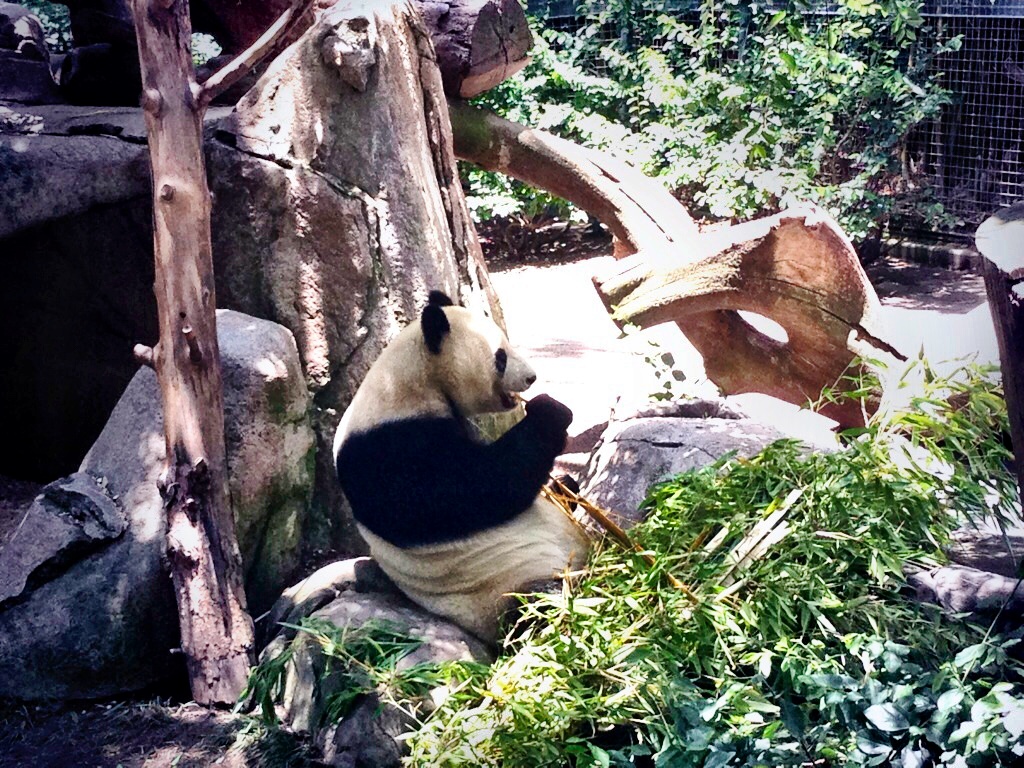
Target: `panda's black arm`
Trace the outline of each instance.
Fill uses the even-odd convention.
[[[338,475],[357,520],[376,534],[398,546],[413,546],[459,539],[510,520],[531,505],[549,476],[555,458],[564,445],[565,431],[542,405],[531,409],[526,418],[489,446],[469,438],[455,419],[428,419],[394,422],[346,439],[337,458]]]

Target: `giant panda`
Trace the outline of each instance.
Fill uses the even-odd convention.
[[[496,641],[501,617],[510,607],[508,595],[580,565],[587,555],[587,541],[579,529],[554,503],[539,495],[557,456],[564,448],[572,411],[546,394],[527,402],[525,418],[491,444],[477,440],[467,417],[511,409],[517,404],[513,394],[526,390],[537,379],[531,367],[511,347],[498,325],[454,304],[444,293],[433,291],[419,319],[403,329],[372,366],[342,418],[333,443],[337,475],[360,532],[381,568],[409,598],[428,610],[449,619],[485,640]]]

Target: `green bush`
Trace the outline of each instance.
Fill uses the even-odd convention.
[[[915,601],[905,594],[904,567],[940,564],[947,535],[966,519],[1006,518],[1019,504],[1002,437],[1008,422],[1000,389],[976,368],[958,373],[958,383],[937,378],[923,365],[923,391],[902,410],[879,416],[865,429],[844,433],[845,447],[833,453],[810,452],[791,441],[779,441],[749,460],[732,456],[654,487],[647,502],[651,515],[631,533],[653,562],[611,546],[598,546],[581,578],[558,595],[533,596],[495,665],[420,665],[398,672],[397,660],[418,644],[383,626],[340,631],[304,622],[332,662],[328,674],[345,674],[352,684],[331,705],[341,715],[354,697],[375,690],[422,722],[410,739],[410,766],[657,766],[717,768],[724,766],[987,766],[1019,764],[1024,754],[1024,677],[1015,640]],[[253,688],[268,711],[286,656],[256,671]]]
[[[534,62],[517,77],[479,99],[506,117],[627,156],[674,191],[699,217],[743,219],[783,208],[798,200],[812,200],[829,209],[855,238],[874,233],[894,213],[941,221],[943,209],[916,185],[908,158],[908,136],[913,126],[936,115],[949,96],[926,74],[933,57],[960,44],[956,39],[940,44],[924,26],[919,0],[841,0],[834,15],[812,15],[805,4],[791,1],[780,11],[746,0],[704,0],[693,13],[680,13],[669,0],[583,0],[577,5],[584,24],[576,33],[554,31],[535,20]],[[536,195],[515,184],[476,171],[467,177],[477,210],[484,215],[536,204]]]
[[[1007,421],[998,389],[974,373],[965,385],[934,381],[912,407],[847,436],[847,447],[835,453],[808,453],[789,441],[778,442],[750,460],[731,457],[653,488],[649,501],[652,516],[634,532],[637,542],[656,559],[654,567],[615,548],[598,550],[581,582],[564,594],[539,598],[529,604],[526,623],[490,672],[462,685],[412,739],[410,765],[593,766],[652,764],[660,766],[879,765],[1008,765],[1024,753],[1024,675],[1008,654],[1015,642],[903,596],[905,563],[926,567],[942,561],[941,543],[963,517],[1008,513],[1017,500],[1000,437]],[[690,586],[681,590],[670,585],[668,573]],[[949,409],[950,394],[962,407]]]

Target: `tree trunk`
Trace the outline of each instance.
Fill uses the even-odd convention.
[[[1011,436],[1016,466],[1019,492],[1024,499],[1024,202],[998,212],[979,227],[976,236],[977,246],[985,258],[983,266],[986,289],[998,341],[1004,390],[1008,410]]]
[[[315,498],[311,524],[318,547],[356,553],[365,551],[342,500],[332,459],[333,436],[341,414],[371,364],[403,325],[419,314],[430,289],[444,290],[463,304],[501,319],[457,173],[446,102],[430,36],[414,3],[369,0],[327,8],[314,25],[276,59],[209,143],[210,161],[220,170],[210,178],[215,196],[214,251],[221,305],[277,321],[293,332],[314,401],[313,419],[318,438]]]
[[[820,211],[811,207],[701,234],[684,207],[657,182],[632,167],[605,154],[517,124],[453,99],[451,109],[456,152],[460,158],[507,175],[566,199],[598,217],[616,237],[616,256],[626,257],[594,281],[615,322],[645,326],[674,321],[702,355],[708,377],[726,393],[761,392],[801,405],[817,399],[824,387],[842,387],[841,378],[856,356],[902,359],[902,355],[883,340],[877,328],[878,300],[849,242],[838,226]],[[819,410],[844,426],[863,425],[864,413],[859,403],[823,403]],[[788,334],[786,342],[772,339],[744,320],[735,310],[756,312],[780,323]]]
[[[235,536],[226,475],[223,404],[210,235],[210,200],[206,179],[202,140],[202,111],[190,53],[190,26],[187,0],[132,0],[143,83],[143,101],[151,157],[154,203],[155,289],[161,338],[152,355],[162,392],[168,467],[160,487],[168,514],[168,556],[179,609],[182,648],[186,656],[194,699],[204,705],[233,703],[244,688],[252,658],[254,635],[243,592],[240,556]]]

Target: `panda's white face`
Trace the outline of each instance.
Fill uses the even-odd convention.
[[[385,423],[414,418],[450,416],[453,405],[463,417],[506,410],[515,406],[513,394],[524,391],[534,383],[536,376],[530,365],[512,349],[500,328],[492,321],[461,307],[435,304],[426,308],[421,319],[407,326],[385,350],[371,368],[342,419],[335,437],[335,455],[348,435],[366,431]]]
[[[536,375],[533,369],[510,345],[502,330],[490,319],[477,315],[462,307],[450,306],[443,308],[450,329],[441,338],[439,352],[427,354],[431,379],[450,401],[466,416],[511,409],[517,403],[513,394],[526,390],[536,381]]]

